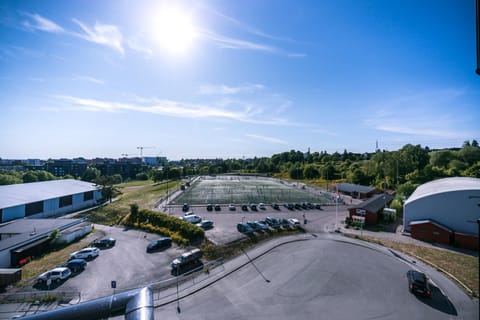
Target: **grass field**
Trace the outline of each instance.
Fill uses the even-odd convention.
[[[203,176],[196,181],[179,196],[169,204],[178,204],[187,203],[195,205],[211,203],[211,204],[246,203],[261,203],[307,202],[318,203],[322,204],[327,202],[327,198],[321,195],[313,194],[302,189],[291,185],[279,180],[262,177],[250,176],[218,176],[214,177],[208,176]]]

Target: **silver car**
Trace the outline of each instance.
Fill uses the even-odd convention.
[[[70,259],[92,259],[98,256],[100,252],[100,251],[98,248],[94,247],[88,247],[83,249],[82,249],[71,254],[70,255]]]

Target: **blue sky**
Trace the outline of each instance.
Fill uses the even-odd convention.
[[[374,151],[377,139],[381,149],[396,150],[408,143],[436,148],[459,147],[464,140],[480,139],[480,78],[476,73],[475,15],[473,0],[425,1],[396,0],[359,1],[355,0],[309,1],[250,0],[240,1],[89,1],[1,1],[0,9],[0,158],[119,157],[123,154],[140,155],[139,146],[144,146],[143,155],[165,156],[170,159],[193,158],[235,158],[265,156],[292,150],[369,152]]]

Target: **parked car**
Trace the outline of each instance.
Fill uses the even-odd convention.
[[[69,268],[65,267],[58,267],[41,274],[36,278],[37,283],[42,284],[46,284],[49,279],[53,282],[59,283],[69,278],[71,274],[71,272]]]
[[[84,270],[87,264],[86,260],[82,259],[72,259],[65,263],[62,267],[67,267],[72,273],[76,273]]]
[[[147,245],[146,251],[148,252],[152,252],[158,250],[165,249],[170,247],[172,243],[172,239],[168,237],[162,237],[154,240]]]
[[[182,212],[183,210],[185,212],[189,210],[189,206],[188,203],[184,203],[182,208]]]
[[[263,231],[267,231],[271,229],[270,228],[268,224],[269,223],[267,223],[264,221],[259,220],[261,221],[256,221],[256,222],[260,227],[261,225],[261,227]]]
[[[409,291],[414,294],[419,294],[425,297],[429,298],[431,295],[431,291],[428,279],[424,273],[416,271],[417,270],[410,270],[407,272],[407,276],[409,287]]]
[[[289,221],[285,218],[280,218],[279,217],[278,222],[281,227],[289,227],[290,225]]]
[[[244,211],[248,211],[248,205],[246,204],[242,204],[241,209]]]
[[[266,208],[264,203],[259,203],[258,207],[260,208],[258,209],[265,210]]]
[[[228,210],[235,211],[236,209],[236,208],[234,204],[229,204],[228,208],[230,209]]]
[[[298,219],[294,218],[289,218],[291,219],[288,219],[289,224],[292,226],[296,227],[300,226],[300,223]]]
[[[251,227],[253,231],[263,231],[262,226],[260,225],[255,221],[247,221],[246,224]]]
[[[206,230],[206,229],[210,229],[213,228],[213,224],[214,225],[213,221],[209,220],[205,220],[201,221],[202,222],[195,224],[198,226]]]
[[[276,203],[272,203],[271,205],[273,209],[278,210],[280,209],[279,205]]]
[[[220,205],[219,204],[215,204],[214,209],[216,211],[220,211],[221,209]]]
[[[253,211],[257,211],[257,205],[253,203],[251,204],[250,205],[250,209]]]
[[[319,209],[320,210],[321,209],[321,205],[317,203],[314,204],[315,209]]]
[[[279,222],[276,218],[272,217],[267,217],[265,220],[265,221],[270,227],[275,228],[279,228],[280,226]]]
[[[190,215],[184,216],[181,218],[185,221],[195,224],[199,223],[203,220],[202,219],[201,217],[197,215],[192,214]]]
[[[242,233],[248,234],[252,234],[253,232],[253,230],[248,224],[244,223],[238,223],[237,226],[237,230]]]
[[[86,260],[92,259],[98,256],[100,252],[100,251],[98,248],[94,247],[88,247],[83,249],[82,249],[71,254],[70,255],[70,259],[88,259]]]
[[[212,211],[213,209],[213,205],[211,204],[207,204],[207,208],[206,206],[207,211]]]
[[[102,248],[109,248],[115,246],[116,242],[117,241],[113,238],[109,237],[108,238],[104,238],[95,240],[92,244],[93,247]]]

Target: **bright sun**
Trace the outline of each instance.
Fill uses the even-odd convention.
[[[160,10],[159,15],[155,17],[153,29],[154,36],[161,46],[168,51],[175,54],[180,53],[184,53],[190,49],[196,35],[196,31],[191,17],[188,12],[185,11],[178,8],[169,7],[165,7]]]

